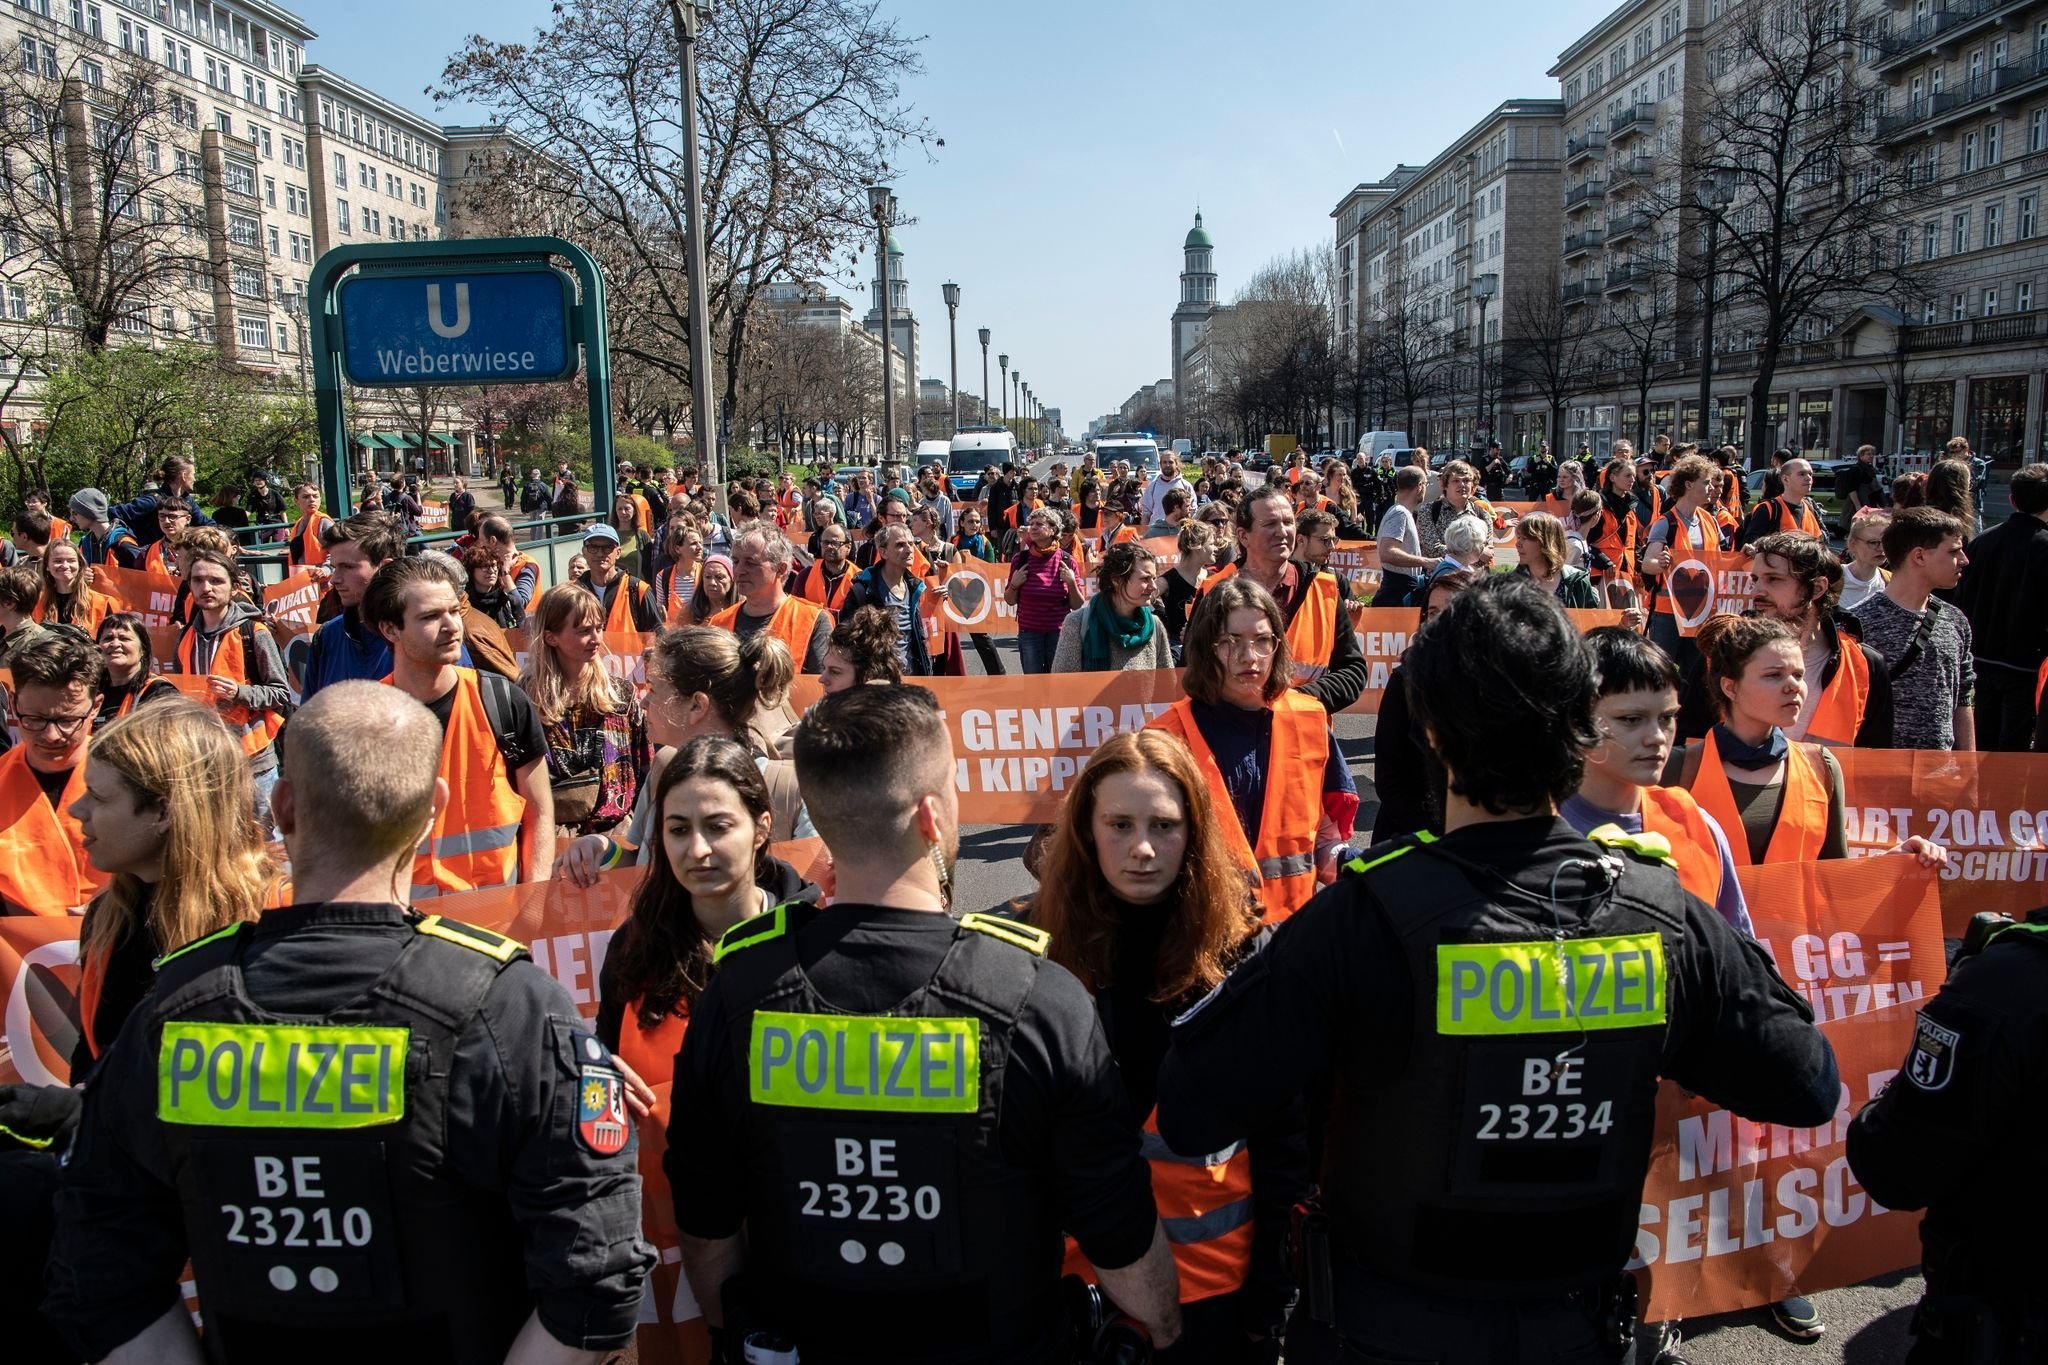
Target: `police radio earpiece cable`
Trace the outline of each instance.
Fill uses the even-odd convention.
[[[1595,858],[1574,858],[1563,861],[1553,870],[1542,908],[1550,919],[1552,939],[1555,951],[1553,964],[1565,1013],[1578,1025],[1578,1040],[1553,1057],[1551,1073],[1553,1078],[1562,1073],[1566,1063],[1573,1055],[1582,1052],[1588,1041],[1588,1034],[1566,971],[1566,937],[1559,908],[1558,881],[1567,870],[1584,870],[1597,889],[1578,899],[1581,903],[1609,899],[1621,876],[1619,860],[1603,855]]]

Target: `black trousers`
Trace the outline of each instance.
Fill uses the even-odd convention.
[[[40,1314],[44,1274],[54,1233],[52,1202],[61,1175],[56,1157],[48,1152],[21,1148],[0,1139],[0,1245],[0,1322],[6,1323],[6,1346],[0,1353],[12,1365],[68,1365],[79,1357],[64,1347],[56,1332]]]
[[[1284,1356],[1287,1365],[1512,1365],[1516,1362],[1540,1362],[1544,1365],[1634,1365],[1634,1346],[1618,1356],[1601,1343],[1593,1308],[1561,1295],[1545,1299],[1457,1298],[1425,1292],[1347,1268],[1337,1274],[1335,1326],[1314,1323],[1298,1305],[1287,1334]]]
[[[1975,697],[1976,746],[1979,751],[2026,752],[2035,745],[2037,710],[2035,702],[2036,677],[2020,671],[1978,661],[1976,672]]]

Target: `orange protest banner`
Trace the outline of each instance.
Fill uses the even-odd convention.
[[[1355,631],[1368,665],[1367,682],[1358,699],[1345,709],[1347,714],[1379,714],[1389,675],[1419,627],[1419,608],[1365,607],[1351,612]],[[1621,624],[1622,614],[1619,610],[1567,609],[1567,614],[1582,633],[1599,626]]]
[[[424,532],[444,530],[448,528],[449,513],[447,503],[442,501],[422,500],[421,505],[422,511],[419,520],[420,529]]]
[[[1754,584],[1748,556],[1735,551],[1696,550],[1674,560],[1658,590],[1659,606],[1672,612],[1682,637],[1692,638],[1711,616],[1722,613],[1739,614],[1749,609],[1754,597]]]
[[[110,562],[93,567],[93,587],[114,599],[122,610],[141,614],[148,626],[170,625],[178,587],[177,580],[169,574],[143,569],[124,569]]]
[[[1176,670],[997,677],[934,677],[905,680],[934,692],[944,713],[954,751],[962,822],[970,824],[1042,823],[1054,819],[1062,796],[1100,743],[1114,733],[1141,729],[1182,695]],[[797,678],[790,698],[800,711],[823,695],[815,676]]]
[[[1840,748],[1832,751],[1844,770],[1845,818],[1851,855],[1881,854],[1909,836],[1921,836],[1949,849],[1950,863],[1941,873],[1940,892],[1946,935],[1960,938],[1974,912],[1989,911],[2020,917],[2048,902],[2048,755],[2013,753],[1958,753],[1900,750],[1884,751]]]
[[[943,585],[926,592],[919,607],[930,632],[1014,633],[1018,630],[1016,609],[1003,601],[1003,592],[1011,574],[1008,567],[963,554],[955,558]]]
[[[278,583],[262,588],[262,599],[266,617],[282,643],[292,637],[310,632],[317,628],[317,615],[326,580],[307,569],[302,569]]]
[[[1917,1215],[1885,1210],[1860,1189],[1843,1150],[1850,1120],[1892,1078],[1908,1051],[1918,1004],[1936,992],[1946,973],[1935,878],[1902,856],[1880,860],[1771,865],[1739,869],[1759,939],[1789,982],[1811,1002],[1841,1066],[1842,1097],[1835,1118],[1814,1129],[1791,1129],[1744,1120],[1667,1082],[1660,1093],[1658,1125],[1633,1262],[1647,1288],[1645,1321],[1708,1316],[1777,1301],[1787,1295],[1853,1284],[1918,1263]]]

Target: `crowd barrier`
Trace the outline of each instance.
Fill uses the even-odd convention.
[[[1893,1075],[1908,1051],[1916,1006],[1937,991],[1945,973],[1937,878],[1904,856],[1742,869],[1759,940],[1790,983],[1813,1003],[1842,1066],[1841,1104],[1834,1120],[1809,1130],[1750,1123],[1665,1083],[1660,1096],[1651,1170],[1643,1195],[1634,1265],[1645,1280],[1646,1320],[1705,1316],[1772,1302],[1796,1286],[1806,1294],[1853,1283],[1918,1263],[1917,1216],[1884,1210],[1860,1190],[1842,1152],[1848,1119]],[[598,983],[609,941],[627,912],[640,872],[620,868],[586,891],[560,881],[446,897],[436,911],[514,936],[559,981],[586,1017],[598,1010]],[[61,1082],[77,1031],[77,920],[19,917],[0,919],[0,989],[5,996],[5,1050],[0,1052],[0,1081]],[[639,1161],[646,1180],[645,1233],[662,1254],[642,1310],[641,1359],[702,1365],[708,1349],[695,1302],[680,1272],[670,1201],[659,1164],[665,1137],[657,1124],[644,1123]],[[793,841],[774,848],[814,880],[825,873],[817,841]],[[644,1077],[665,1097],[672,1077]]]

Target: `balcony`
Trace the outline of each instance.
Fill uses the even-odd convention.
[[[1589,180],[1576,186],[1570,187],[1564,192],[1563,205],[1566,211],[1575,211],[1582,207],[1603,200],[1606,188],[1604,182],[1597,180]]]
[[[1600,277],[1594,276],[1584,280],[1571,282],[1564,285],[1561,291],[1561,297],[1564,303],[1569,306],[1592,301],[1601,293],[1602,281]]]
[[[1618,143],[1626,139],[1648,134],[1654,130],[1657,106],[1653,103],[1636,103],[1619,111],[1614,117],[1609,132],[1610,141]]]
[[[1611,158],[1607,166],[1608,186],[1617,190],[1624,186],[1653,176],[1656,168],[1656,160],[1649,155],[1638,154],[1633,156]]]
[[[1604,292],[1608,293],[1639,292],[1647,289],[1650,281],[1650,268],[1641,262],[1610,267],[1605,279]]]
[[[1567,139],[1565,164],[1568,168],[1577,161],[1601,151],[1607,144],[1607,134],[1600,130],[1590,130],[1581,137]]]
[[[1630,238],[1650,228],[1654,220],[1652,214],[1642,209],[1636,209],[1609,216],[1606,222],[1606,239],[1611,244]]]
[[[1904,328],[1904,350],[1908,353],[2011,344],[2034,341],[2043,334],[2039,313],[2030,312],[2004,316]]]
[[[1978,115],[2048,84],[2048,60],[2038,51],[1994,68],[1959,88],[1924,97],[1900,112],[1879,117],[1877,129],[1879,139],[1892,140],[1934,130],[1954,120]]]
[[[1928,15],[1883,40],[1875,69],[1881,71],[1938,52],[1969,37],[1973,31],[1989,28],[2004,13],[2024,8],[2030,0],[1951,0],[1946,9]]]
[[[1600,229],[1590,229],[1585,231],[1569,235],[1563,240],[1563,256],[1567,260],[1600,248],[1604,241],[1605,235]]]

